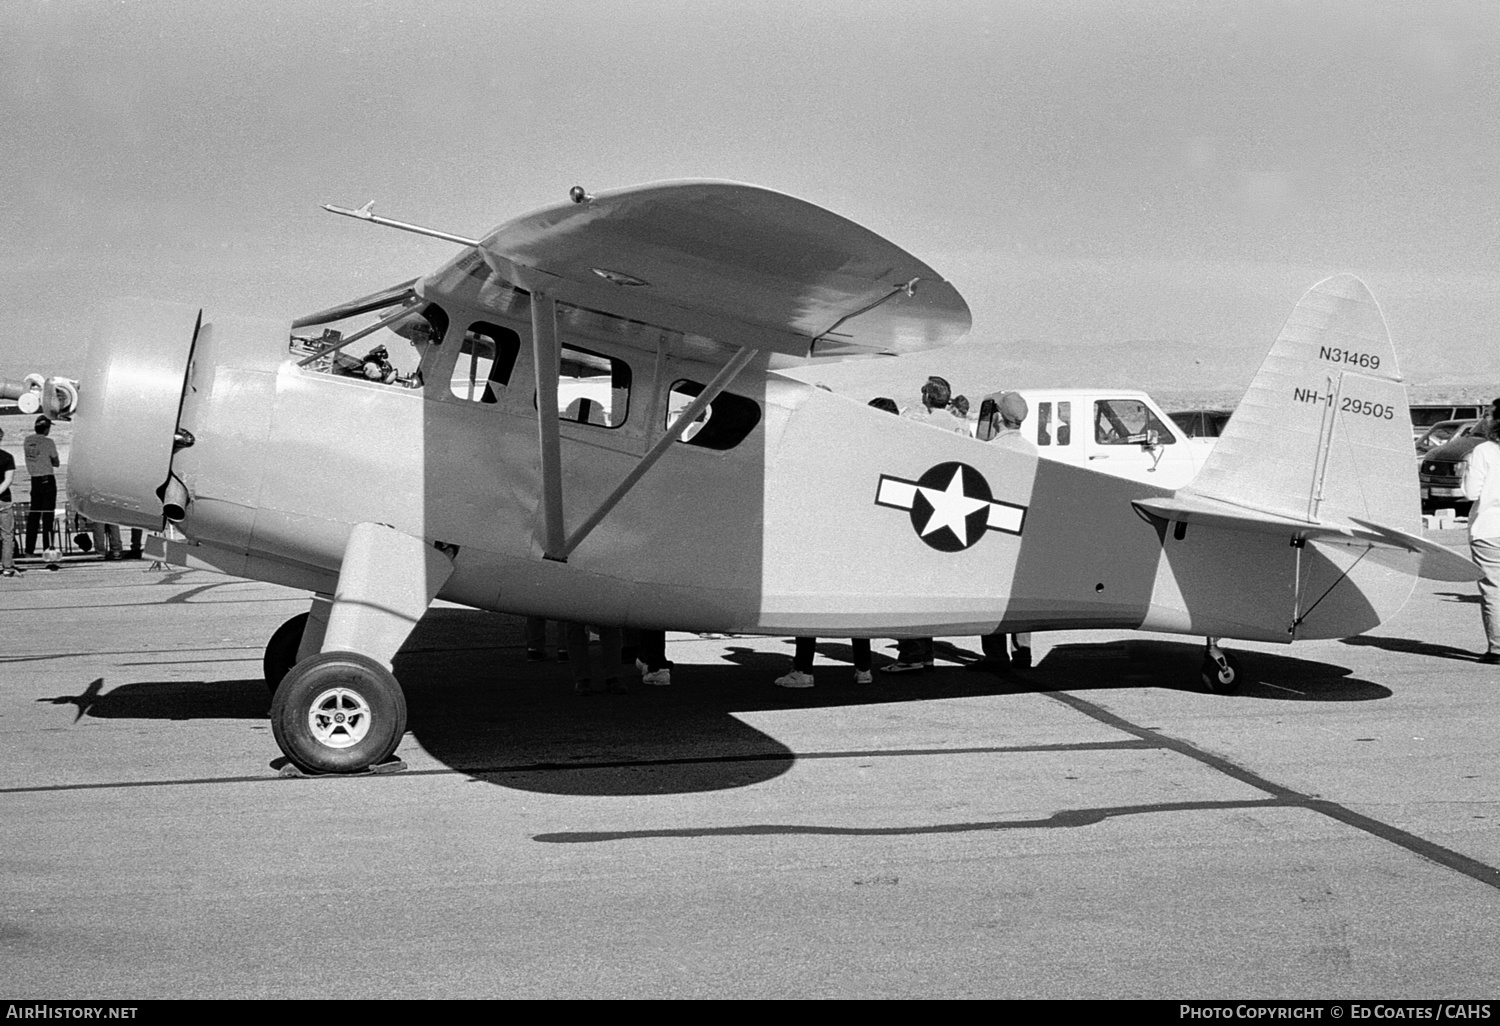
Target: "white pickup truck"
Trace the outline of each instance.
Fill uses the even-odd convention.
[[[1214,446],[1215,438],[1190,438],[1142,391],[1084,388],[1080,389],[1018,389],[1030,409],[1021,429],[1024,436],[1037,445],[1039,456],[1171,489],[1179,488],[1195,476]],[[979,425],[986,424],[986,403],[997,401],[1002,392],[995,392],[981,400]]]

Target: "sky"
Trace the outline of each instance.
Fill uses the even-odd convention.
[[[0,377],[77,372],[93,309],[119,295],[146,295],[228,312],[296,316],[431,270],[454,253],[453,245],[334,217],[317,205],[375,202],[377,213],[470,236],[564,196],[574,183],[593,191],[672,178],[749,181],[823,205],[896,241],[954,282],[975,313],[971,337],[945,355],[912,359],[990,387],[1024,374],[1073,385],[1085,367],[1155,389],[1243,387],[1302,291],[1333,272],[1359,273],[1381,302],[1410,382],[1500,394],[1496,325],[1500,323],[1500,3],[1140,0],[646,2],[607,0],[497,3],[261,0],[255,4],[12,0],[0,5],[0,273]]]

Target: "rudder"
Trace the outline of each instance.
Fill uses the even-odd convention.
[[[1406,392],[1383,313],[1363,282],[1351,274],[1333,276],[1312,287],[1296,305],[1201,472],[1179,494],[1184,498],[1206,498],[1311,523],[1363,521],[1407,531],[1420,531],[1420,511]]]

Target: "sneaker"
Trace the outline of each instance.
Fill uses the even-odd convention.
[[[856,669],[854,673],[854,681],[856,685],[868,685],[873,683],[873,674],[869,669],[863,670]]]
[[[60,571],[60,566],[57,562],[47,563],[46,569],[50,571]]]
[[[643,660],[636,658],[634,662],[636,668],[639,673],[644,674],[648,672],[648,666]]]
[[[576,682],[574,689],[576,694],[583,696],[593,695],[599,693],[599,689],[595,687],[590,679],[584,679]]]
[[[643,684],[651,686],[668,686],[671,684],[670,669],[664,668],[656,671],[648,671],[643,674],[641,679]]]
[[[616,677],[611,677],[606,679],[605,688],[606,692],[610,694],[622,695],[629,693],[629,689],[624,681]]]
[[[778,686],[786,688],[810,688],[814,686],[814,676],[810,673],[806,673],[795,669],[785,675],[776,679],[774,683]]]
[[[1011,662],[1014,667],[1021,669],[1029,669],[1032,665],[1032,653],[1030,647],[1017,646],[1011,656]]]
[[[890,673],[917,673],[926,670],[930,664],[919,661],[906,662],[896,661],[881,667],[881,672]]]
[[[2,571],[0,571],[0,576],[8,578],[13,578],[24,572],[16,568],[6,568]]]

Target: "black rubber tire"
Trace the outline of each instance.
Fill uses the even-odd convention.
[[[297,655],[305,629],[309,614],[304,612],[289,619],[276,630],[267,643],[263,658],[263,675],[268,688],[273,694],[286,675],[297,662]]]
[[[1211,693],[1221,695],[1233,695],[1239,691],[1243,680],[1243,672],[1237,658],[1226,651],[1225,656],[1228,667],[1226,672],[1212,657],[1205,656],[1200,671],[1200,678],[1205,688]]]
[[[407,709],[404,695],[395,677],[371,657],[349,652],[324,652],[308,657],[288,671],[275,693],[269,715],[275,740],[289,760],[308,773],[359,773],[392,756],[406,731]],[[331,715],[350,715],[347,726],[331,726],[332,731],[343,730],[346,739],[358,728],[354,716],[367,717],[362,738],[345,743],[320,740],[312,725],[315,705]],[[342,702],[329,697],[335,688],[345,692]]]

